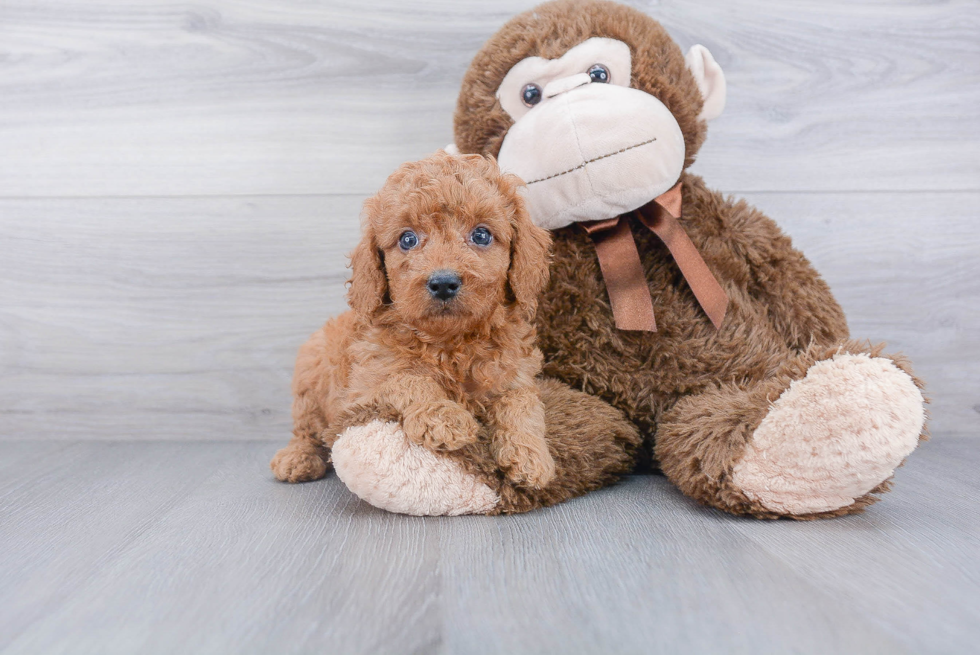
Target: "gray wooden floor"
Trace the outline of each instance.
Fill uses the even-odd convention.
[[[259,442],[1,442],[0,456],[0,652],[5,653],[697,653],[975,653],[980,639],[980,494],[978,441],[969,438],[929,442],[898,472],[896,490],[863,515],[813,523],[765,522],[734,518],[693,504],[658,476],[635,476],[622,484],[549,509],[513,517],[416,518],[384,513],[354,498],[335,477],[295,487],[275,482],[265,467],[276,445]]]
[[[730,98],[693,167],[715,188],[747,199],[772,215],[823,273],[846,310],[855,337],[883,340],[910,355],[929,388],[934,436],[898,474],[896,491],[863,516],[810,524],[737,520],[693,505],[658,477],[641,477],[549,510],[511,518],[418,519],[381,513],[355,500],[334,478],[296,488],[273,483],[266,462],[289,435],[289,379],[296,348],[325,318],[342,310],[346,254],[356,242],[358,207],[400,162],[424,156],[452,140],[451,119],[460,80],[474,52],[499,25],[535,0],[317,0],[108,0],[101,2],[6,0],[0,3],[0,653],[748,652],[978,652],[980,644],[980,193],[980,4],[973,0],[841,0],[786,2],[748,0],[638,0],[631,3],[661,20],[682,47],[705,43],[726,71]]]

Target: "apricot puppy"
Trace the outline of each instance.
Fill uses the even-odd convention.
[[[554,478],[555,466],[545,439],[544,408],[534,382],[543,365],[533,324],[538,296],[548,281],[550,236],[532,223],[520,194],[521,179],[500,172],[494,160],[477,155],[455,156],[440,152],[426,159],[401,166],[364,206],[362,240],[353,252],[348,303],[353,310],[331,321],[301,349],[294,379],[294,438],[271,462],[277,477],[289,481],[316,479],[325,473],[330,449],[346,417],[367,411],[399,419],[408,438],[433,450],[454,450],[476,441],[480,422],[490,428],[492,454],[511,481],[539,488]]]

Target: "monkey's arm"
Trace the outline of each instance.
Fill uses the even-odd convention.
[[[773,221],[756,210],[752,210],[757,214],[756,223],[760,234],[753,233],[757,240],[748,249],[748,255],[754,258],[752,291],[764,299],[775,327],[791,347],[805,350],[813,341],[821,345],[828,345],[849,337],[849,331],[844,312],[834,297],[829,286],[802,253],[793,247],[790,238],[783,234]]]
[[[743,200],[724,199],[719,193],[706,190],[699,178],[693,178],[686,187],[685,214],[696,217],[705,258],[719,262],[720,274],[745,287],[751,294],[764,302],[774,326],[791,348],[804,349],[813,341],[822,345],[835,343],[850,336],[845,316],[827,284],[802,253],[794,248],[791,241],[772,220]],[[726,249],[735,257],[712,256],[712,250]]]

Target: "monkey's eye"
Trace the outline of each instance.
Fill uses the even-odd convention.
[[[471,232],[470,239],[475,245],[482,246],[488,246],[493,242],[493,237],[490,231],[484,227],[477,227]]]
[[[412,230],[407,230],[401,234],[398,244],[401,249],[405,251],[411,250],[417,246],[419,242],[417,235]]]
[[[603,64],[596,64],[589,69],[588,73],[593,83],[608,83],[610,76],[608,69]]]
[[[522,88],[521,94],[523,103],[527,106],[531,107],[539,103],[542,98],[542,90],[537,84],[529,83]]]

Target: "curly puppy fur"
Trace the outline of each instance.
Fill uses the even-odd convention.
[[[778,516],[731,485],[733,470],[770,406],[793,381],[804,378],[810,364],[840,352],[881,354],[879,349],[850,342],[846,318],[825,282],[770,218],[745,203],[709,190],[700,178],[684,173],[682,225],[731,299],[723,329],[715,331],[662,242],[629,217],[655,306],[658,333],[617,331],[593,244],[579,225],[554,231],[552,278],[540,299],[537,319],[539,346],[545,355],[544,373],[601,398],[624,412],[646,437],[645,460],[651,464],[654,452],[662,470],[689,496],[729,512],[768,518]],[[658,23],[637,10],[611,2],[561,0],[544,4],[512,19],[487,41],[465,74],[455,116],[455,140],[461,152],[496,155],[512,121],[494,95],[509,68],[528,56],[555,58],[590,37],[608,37],[626,42],[632,50],[632,86],[660,98],[678,121],[686,144],[686,169],[693,161],[706,135],[706,124],[697,118],[703,102],[695,80],[686,67],[682,51]],[[804,519],[859,511],[889,486],[885,482],[847,507],[825,513],[796,516]],[[890,357],[921,388],[904,359]]]
[[[517,189],[523,184],[516,176],[501,174],[494,161],[478,155],[454,156],[442,152],[419,162],[405,164],[391,176],[379,193],[365,203],[362,240],[351,255],[353,273],[347,299],[353,311],[329,322],[300,352],[294,383],[294,439],[270,464],[279,479],[290,481],[314,479],[325,475],[327,451],[344,425],[367,409],[376,416],[395,416],[409,439],[437,451],[453,451],[477,442],[481,423],[490,428],[489,451],[510,482],[542,489],[555,477],[555,462],[545,440],[545,412],[535,380],[543,363],[532,322],[539,293],[548,280],[550,235],[532,223]],[[455,295],[443,299],[432,286],[435,275],[453,274],[459,285]],[[477,228],[488,229],[493,238],[487,245],[471,238]],[[408,247],[399,239],[410,231],[417,241]]]

